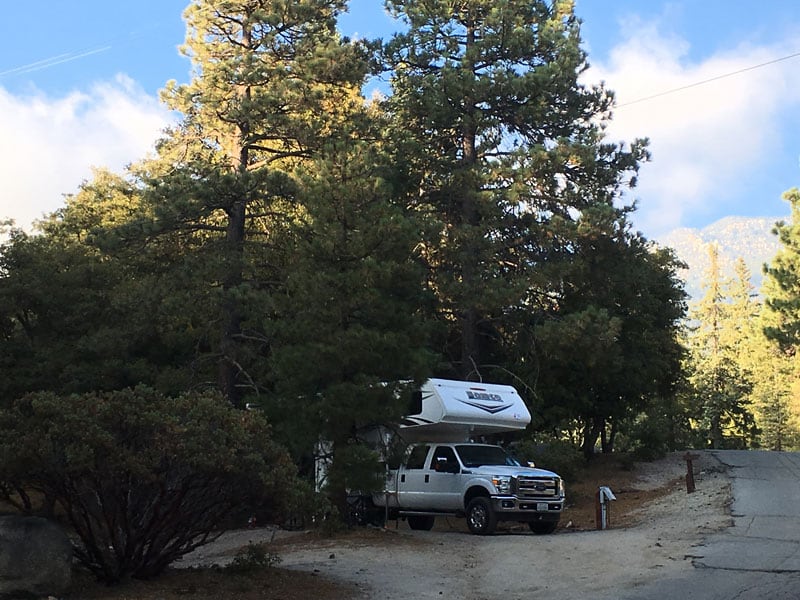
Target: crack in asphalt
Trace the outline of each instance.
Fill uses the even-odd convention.
[[[757,568],[735,567],[716,566],[706,565],[702,563],[696,563],[693,561],[692,565],[698,569],[702,569],[722,571],[735,572],[755,573],[776,574],[789,574],[800,573],[800,569],[769,569]]]

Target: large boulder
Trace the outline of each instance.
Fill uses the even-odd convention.
[[[34,598],[51,595],[59,596],[68,590],[71,582],[72,546],[68,537],[58,525],[45,519],[36,517],[2,516],[0,520],[0,598]]]

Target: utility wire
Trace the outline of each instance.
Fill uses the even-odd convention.
[[[102,46],[86,50],[67,53],[58,55],[31,63],[2,71],[0,71],[0,77],[29,73],[44,69],[92,55],[110,50],[112,46]]]
[[[696,87],[712,82],[737,75],[780,62],[792,59],[800,56],[800,52],[792,54],[769,61],[710,78],[690,84],[667,90],[651,95],[617,105],[616,109],[632,105],[688,89]]]

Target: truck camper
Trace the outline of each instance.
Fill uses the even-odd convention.
[[[476,440],[493,434],[524,430],[531,421],[530,412],[513,386],[437,379],[430,379],[420,388],[410,414],[401,420],[394,432],[408,447],[399,464],[388,464],[385,489],[369,497],[371,505],[384,511],[387,518],[406,518],[412,529],[431,530],[437,516],[465,517],[471,533],[486,535],[493,533],[499,521],[523,522],[536,534],[550,533],[555,530],[564,506],[564,487],[561,478],[553,472],[522,465],[497,445],[481,443]],[[380,436],[385,445],[390,436],[383,430]]]
[[[465,441],[493,434],[525,429],[531,421],[530,414],[523,400],[512,386],[495,384],[485,384],[439,379],[429,379],[422,387],[415,399],[416,412],[403,418],[396,433],[408,442],[427,441]]]

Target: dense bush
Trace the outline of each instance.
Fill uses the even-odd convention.
[[[581,451],[575,446],[567,441],[555,439],[541,440],[529,440],[520,441],[514,448],[514,453],[519,460],[526,462],[531,461],[538,467],[558,473],[563,479],[571,481],[585,464],[585,460]]]
[[[276,566],[280,563],[281,557],[270,551],[268,544],[264,543],[257,543],[249,542],[247,546],[239,549],[231,562],[225,568],[226,572],[237,574],[242,573],[248,573]]]
[[[620,437],[618,445],[619,450],[630,453],[635,460],[644,461],[651,461],[656,460],[666,455],[671,449],[671,432],[669,420],[662,416],[657,415],[640,415],[630,426],[626,434]]]
[[[287,454],[272,441],[267,423],[259,414],[233,409],[216,394],[187,394],[171,399],[149,388],[141,387],[121,391],[60,397],[48,392],[27,395],[0,412],[0,490],[24,508],[24,494],[31,490],[50,498],[63,513],[80,541],[75,551],[79,561],[105,582],[115,582],[126,577],[147,578],[157,575],[175,559],[214,539],[236,511],[267,506],[273,509],[293,482],[293,469]]]

